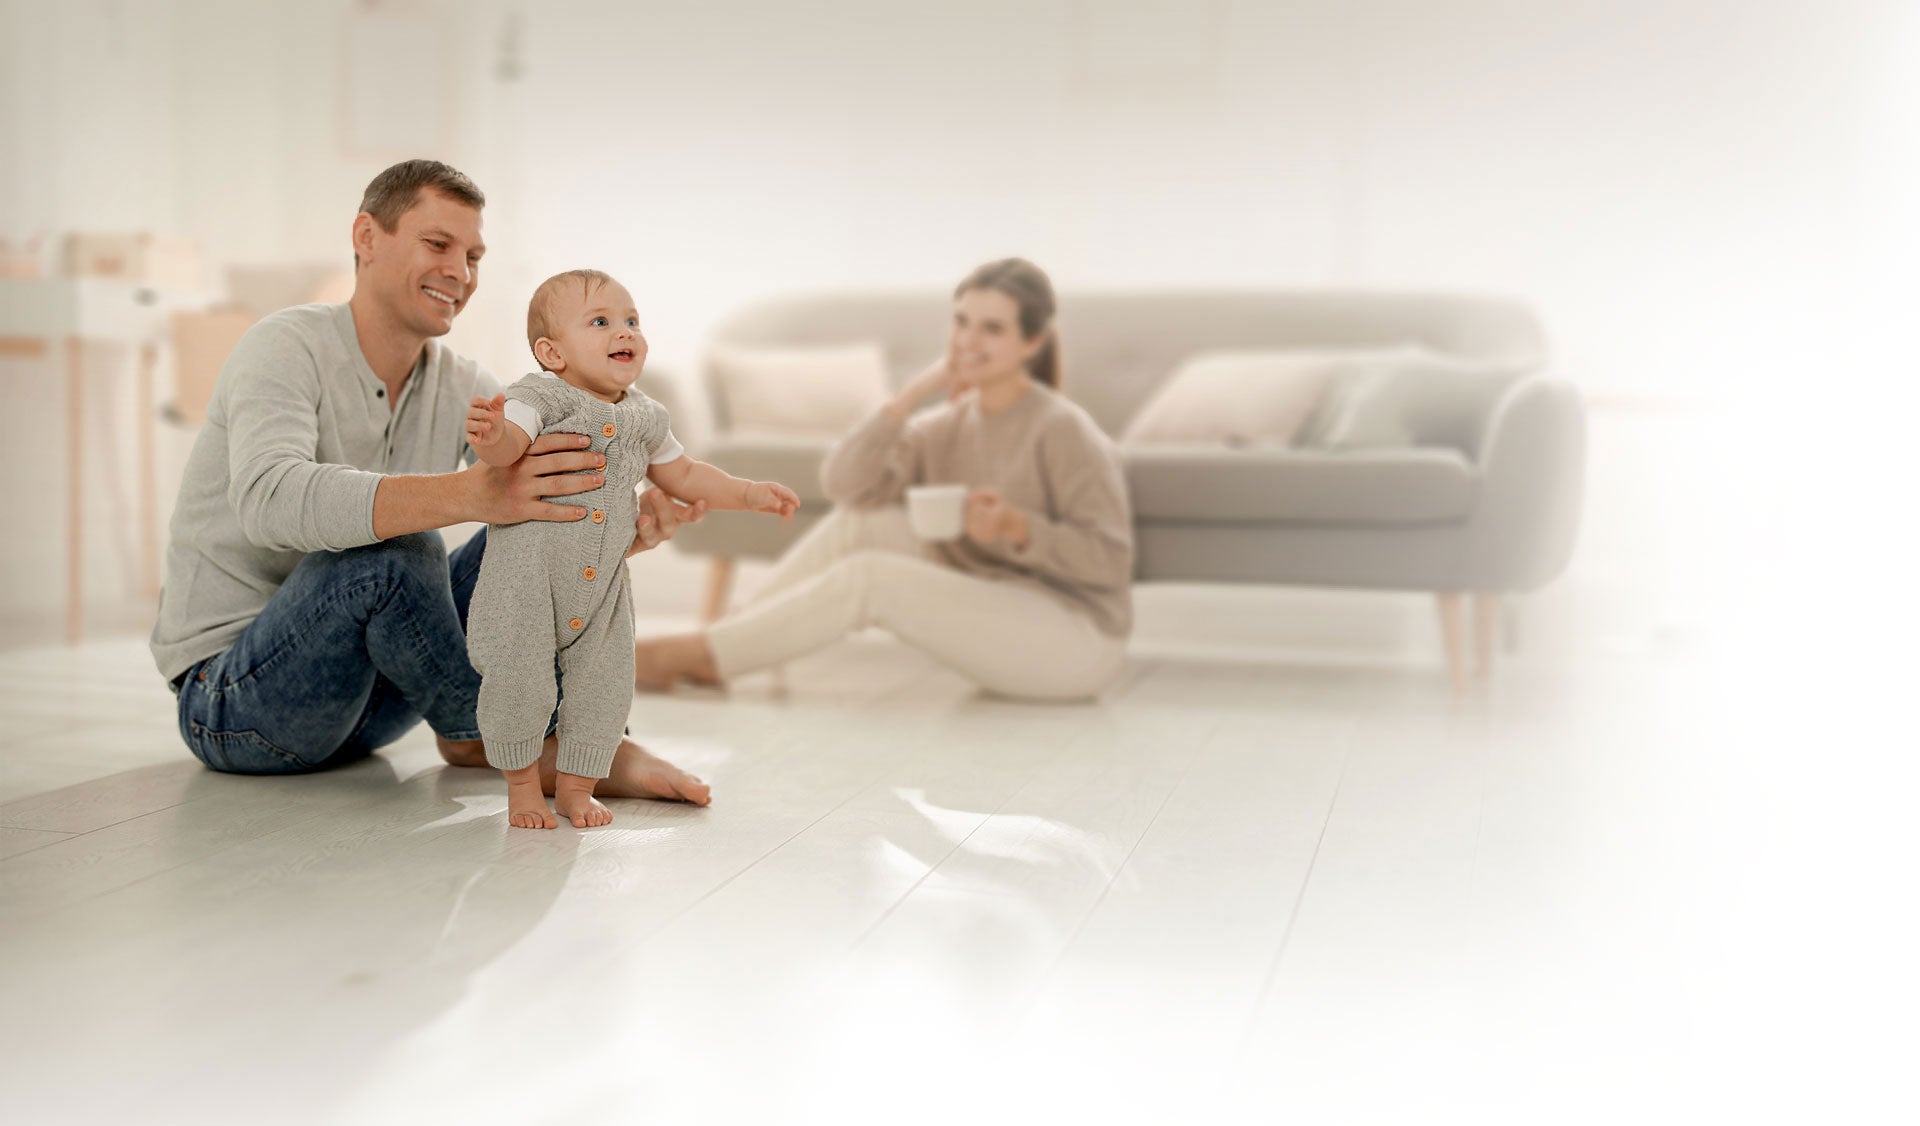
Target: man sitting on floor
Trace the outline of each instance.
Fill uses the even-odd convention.
[[[603,463],[580,435],[544,435],[512,466],[464,465],[467,405],[500,389],[495,378],[439,343],[478,287],[484,196],[468,177],[439,162],[416,160],[394,165],[371,181],[352,227],[356,286],[348,304],[299,306],[265,317],[244,335],[223,369],[185,472],[170,529],[166,581],[150,649],[178,696],[178,727],[191,752],[216,771],[282,775],[326,769],[364,758],[425,718],[449,764],[485,766],[475,712],[480,679],[468,660],[464,623],[487,537],[484,530],[450,556],[436,530],[458,523],[580,520],[586,508],[548,501],[599,488]],[[706,784],[623,739],[600,794],[708,803]],[[702,514],[649,489],[642,497],[631,553],[650,549]],[[550,794],[556,746],[549,737],[540,764]]]

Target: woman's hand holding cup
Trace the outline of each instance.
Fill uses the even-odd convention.
[[[969,492],[966,503],[965,528],[968,537],[979,545],[988,546],[1001,541],[1008,541],[1017,547],[1024,547],[1027,542],[1029,527],[1025,513],[1006,502],[999,491],[977,487]]]

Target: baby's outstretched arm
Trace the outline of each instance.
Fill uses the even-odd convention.
[[[507,421],[504,410],[506,400],[503,393],[490,399],[476,396],[470,406],[466,426],[467,440],[481,460],[496,467],[510,466],[525,453],[532,439],[520,426]]]
[[[651,465],[648,470],[648,478],[669,496],[688,504],[703,500],[713,509],[754,511],[789,516],[800,506],[799,498],[790,488],[774,482],[756,482],[732,476],[714,466],[685,455],[667,463]]]

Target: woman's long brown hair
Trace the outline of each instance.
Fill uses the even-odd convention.
[[[1007,258],[984,264],[969,274],[955,290],[955,298],[970,290],[985,289],[1004,294],[1017,303],[1022,334],[1028,341],[1044,332],[1047,341],[1027,362],[1028,373],[1035,380],[1055,390],[1062,384],[1058,333],[1053,323],[1056,310],[1055,296],[1049,278],[1039,267],[1022,258]]]

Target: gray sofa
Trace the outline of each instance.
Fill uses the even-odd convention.
[[[1489,669],[1500,595],[1534,590],[1562,572],[1572,549],[1582,501],[1585,425],[1581,400],[1571,385],[1540,376],[1547,350],[1540,326],[1527,308],[1511,301],[1458,295],[1309,290],[1092,293],[1063,295],[1058,319],[1067,393],[1116,437],[1157,388],[1189,355],[1209,349],[1379,349],[1405,345],[1512,374],[1483,381],[1464,404],[1458,386],[1409,411],[1412,445],[1366,449],[1122,446],[1137,533],[1137,580],[1281,584],[1435,592],[1450,663],[1457,686],[1469,680],[1466,594],[1476,595],[1478,672]],[[943,347],[951,297],[933,292],[798,295],[759,302],[723,320],[708,343],[761,347],[879,342],[896,387],[922,369]],[[716,429],[701,454],[735,474],[786,482],[804,499],[803,516],[792,525],[723,512],[679,533],[679,549],[715,559],[706,608],[709,618],[724,608],[735,558],[772,559],[831,507],[818,485],[827,439],[730,434],[726,404],[705,379]]]

